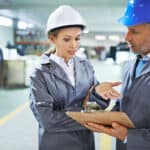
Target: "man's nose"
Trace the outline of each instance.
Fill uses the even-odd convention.
[[[130,41],[131,37],[130,32],[129,34],[129,30],[125,35],[125,39],[126,41]]]

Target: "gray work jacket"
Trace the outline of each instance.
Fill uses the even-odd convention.
[[[127,140],[127,144],[123,144],[123,143],[118,141],[117,146],[117,150],[150,150],[150,61],[146,64],[141,73],[141,74],[136,77],[135,76],[135,70],[137,61],[133,59],[133,62],[130,62],[127,68],[127,70],[124,76],[123,85],[123,97],[121,101],[120,110],[127,113],[128,115],[135,125],[136,129],[129,129],[128,132]]]
[[[40,128],[41,128],[50,132],[66,131],[85,130],[85,128],[75,121],[68,117],[65,113],[67,111],[80,111],[82,110],[82,106],[83,100],[91,87],[92,86],[98,83],[95,78],[93,68],[88,61],[80,58],[76,57],[73,58],[75,66],[74,68],[75,70],[75,86],[72,86],[72,85],[69,79],[64,71],[58,64],[51,60],[50,60],[48,56],[45,56],[43,61],[39,67],[35,69],[34,73],[31,76],[30,96],[31,102],[31,108],[39,124]],[[101,106],[103,108],[107,107],[108,103],[106,101],[102,100],[101,100],[99,96],[93,92],[91,92],[91,94],[90,99],[93,101],[97,101]]]

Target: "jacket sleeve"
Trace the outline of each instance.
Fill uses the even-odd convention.
[[[146,150],[150,149],[150,129],[130,129],[128,130],[127,143],[127,150],[135,150],[133,149],[140,150]]]
[[[31,82],[30,87],[30,98],[31,102],[30,105],[31,109],[39,124],[42,128],[49,130],[52,128],[54,129],[55,128],[56,130],[63,126],[65,128],[71,128],[71,127],[79,125],[80,124],[76,123],[66,115],[64,110],[56,110],[54,109],[56,104],[53,97],[49,94],[43,77],[41,73],[37,73],[37,71],[30,79]]]
[[[90,62],[88,62],[89,68],[91,68],[91,70],[93,78],[93,84],[90,90],[89,101],[94,102],[94,101],[101,106],[102,109],[106,109],[104,108],[108,107],[110,101],[109,100],[107,101],[102,98],[97,92],[96,94],[95,87],[96,85],[100,84],[98,80],[97,80],[95,76],[95,72],[92,65],[91,66]]]
[[[90,101],[94,101],[101,106],[102,110],[103,109],[107,108],[110,102],[110,100],[106,100],[101,97],[95,90],[95,89],[94,87],[90,93]]]

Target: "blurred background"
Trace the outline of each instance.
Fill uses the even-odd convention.
[[[18,150],[23,149],[33,150],[37,149],[37,124],[28,106],[29,102],[29,77],[35,67],[40,61],[40,57],[43,52],[50,48],[50,44],[45,33],[47,19],[49,15],[54,9],[60,5],[69,4],[79,11],[86,21],[88,27],[81,36],[81,46],[76,55],[90,60],[94,67],[96,76],[100,82],[105,81],[120,81],[125,63],[134,56],[130,51],[124,39],[126,28],[117,22],[118,18],[123,14],[127,0],[94,0],[90,1],[84,0],[34,0],[0,0],[0,146],[2,150],[10,150],[13,146],[13,150]],[[96,144],[96,150],[115,150],[115,139],[106,135],[95,133]]]

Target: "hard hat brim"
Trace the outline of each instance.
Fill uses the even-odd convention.
[[[76,24],[74,25],[65,25],[58,27],[56,27],[48,31],[47,33],[50,32],[52,32],[59,29],[67,28],[74,27],[78,27],[82,29],[80,30],[84,30],[86,26],[81,24]]]
[[[124,17],[119,18],[118,21],[119,23],[123,25],[128,27],[133,26],[140,25],[141,24],[150,23],[150,19],[148,18],[143,21],[136,21],[129,18],[122,16]]]
[[[126,17],[122,17],[118,19],[118,22],[123,25],[129,27],[127,26],[132,26],[136,25],[135,22],[131,21],[131,19],[127,19]]]

